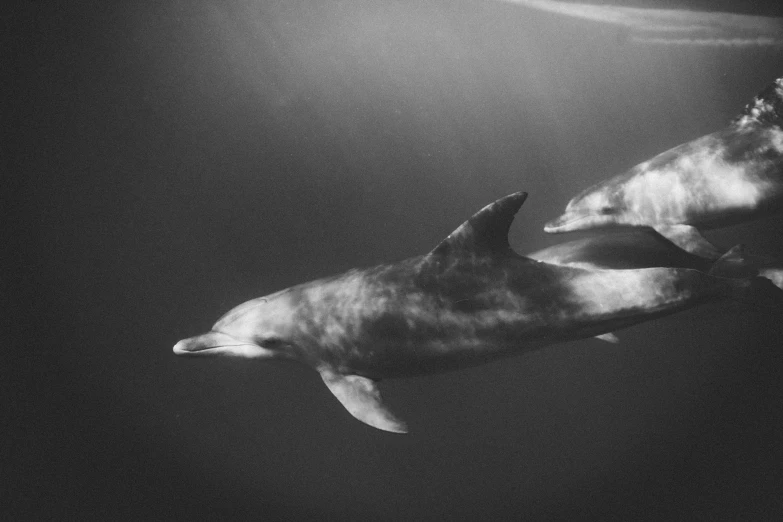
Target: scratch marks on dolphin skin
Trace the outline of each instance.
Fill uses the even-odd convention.
[[[783,18],[769,17],[721,12],[713,12],[672,9],[655,9],[575,3],[552,0],[502,0],[507,2],[522,5],[534,9],[610,25],[629,31],[629,41],[645,44],[746,47],[751,46],[783,46]]]

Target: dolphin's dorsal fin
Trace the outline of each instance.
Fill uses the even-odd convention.
[[[328,370],[321,370],[320,374],[324,382],[334,395],[355,418],[373,427],[386,431],[398,433],[407,433],[407,427],[405,423],[397,418],[382,402],[380,391],[374,381],[368,378],[356,375],[346,375],[338,374]]]
[[[429,253],[436,256],[447,256],[455,252],[492,253],[506,253],[511,251],[508,241],[508,232],[516,214],[527,197],[527,192],[517,192],[502,198],[486,206],[455,230]]]

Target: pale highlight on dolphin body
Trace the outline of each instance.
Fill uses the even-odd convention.
[[[518,255],[510,247],[506,238],[514,217],[527,195],[517,192],[485,207],[453,232],[427,255],[366,269],[354,269],[343,274],[302,284],[241,304],[223,316],[208,333],[177,342],[173,353],[190,356],[229,356],[245,358],[294,360],[316,369],[331,392],[354,417],[367,424],[391,432],[406,433],[407,427],[383,402],[376,382],[386,378],[421,375],[476,365],[561,342],[596,336],[707,302],[727,298],[744,299],[766,289],[761,278],[734,279],[715,277],[693,269],[656,267],[636,270],[589,269],[545,263]]]
[[[668,45],[727,46],[737,47],[754,46],[783,46],[783,18],[759,16],[724,12],[711,12],[680,9],[662,9],[629,7],[600,4],[589,4],[551,0],[501,0],[534,9],[610,25],[628,32],[629,40],[637,43]]]

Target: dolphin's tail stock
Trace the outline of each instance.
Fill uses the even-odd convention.
[[[744,245],[738,244],[727,251],[713,263],[708,273],[713,276],[722,278],[743,279],[755,276],[757,273],[749,263],[744,252]]]
[[[754,308],[783,310],[783,275],[779,269],[761,269],[754,263],[747,260],[742,245],[737,245],[728,251],[715,262],[709,271],[709,275],[721,280],[721,294],[728,299],[743,303]]]
[[[750,278],[756,276],[769,280],[772,284],[783,292],[783,264],[773,259],[761,256],[745,254],[743,245],[738,245],[729,250],[725,254],[715,261],[708,274],[718,277],[731,278]]]

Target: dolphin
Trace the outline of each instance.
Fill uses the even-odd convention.
[[[712,301],[726,298],[748,300],[771,283],[763,278],[722,278],[691,269],[662,267],[627,270],[587,269],[546,263],[518,255],[508,244],[508,231],[527,194],[520,191],[500,199],[477,212],[426,255],[366,269],[354,269],[338,275],[294,286],[241,304],[221,317],[208,333],[179,341],[173,348],[174,354],[190,356],[226,356],[297,361],[315,369],[333,394],[354,417],[371,426],[391,432],[404,433],[408,427],[383,403],[378,384],[381,379],[420,375],[476,365],[558,343],[595,336]]]
[[[675,147],[616,176],[592,186],[570,200],[563,215],[547,223],[543,229],[552,234],[603,227],[624,226],[650,226],[683,249],[705,257],[714,257],[720,254],[701,235],[698,229],[713,229],[741,223],[783,210],[783,76],[770,84],[724,129]]]

